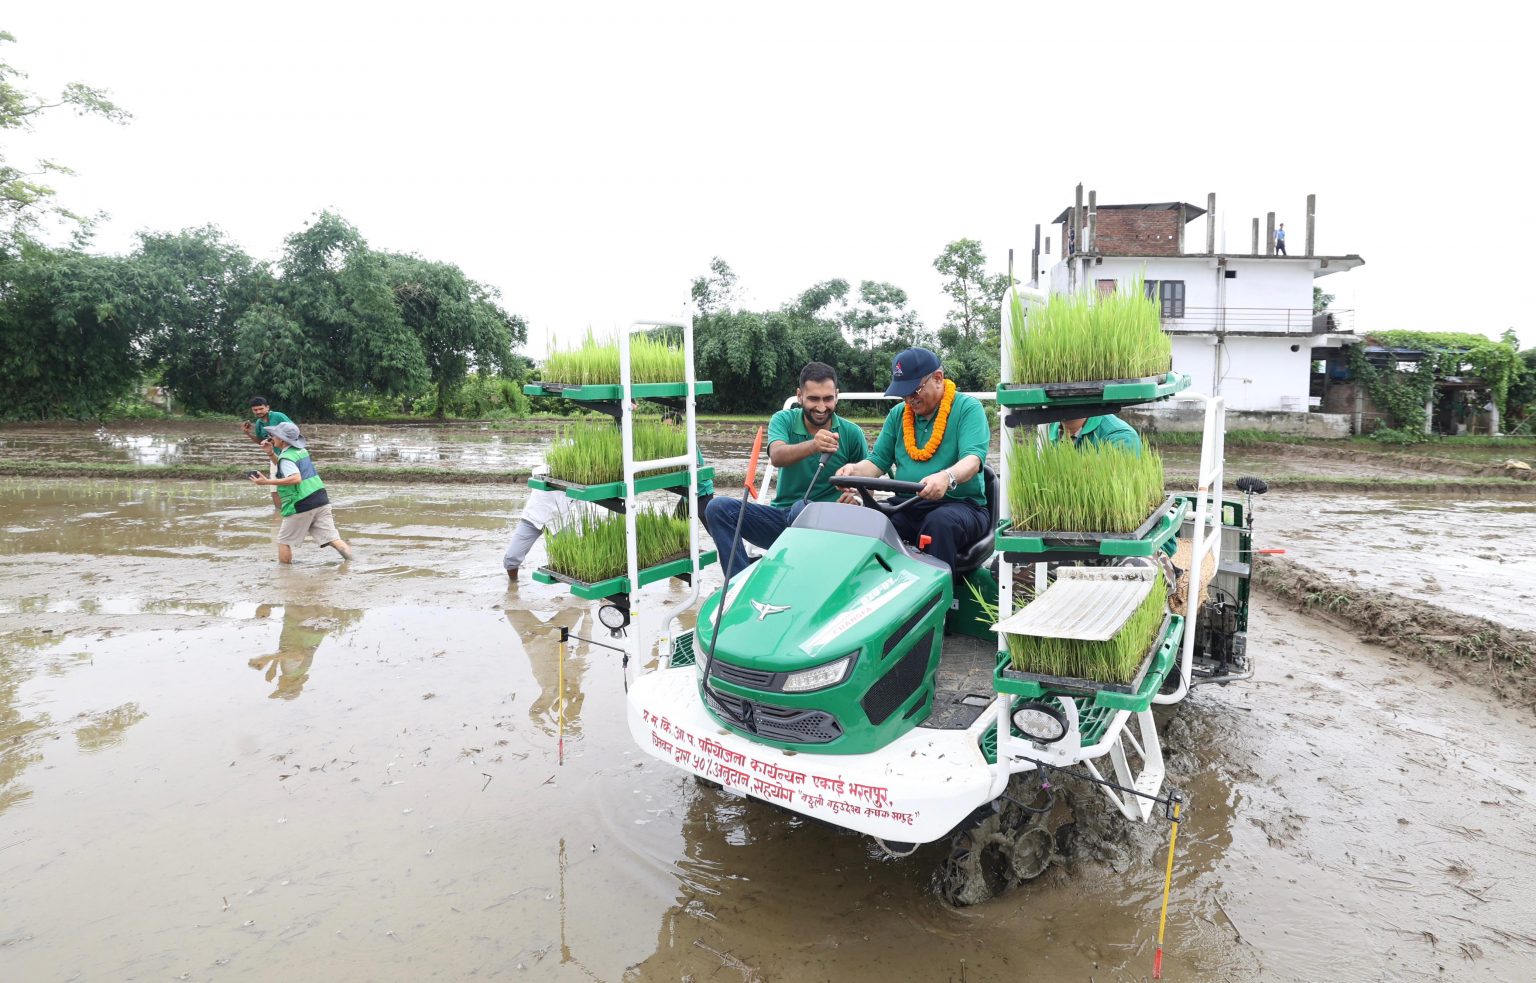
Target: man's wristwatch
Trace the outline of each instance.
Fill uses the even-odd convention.
[[[949,481],[949,490],[954,491],[959,483],[952,467],[951,469],[946,469]]]

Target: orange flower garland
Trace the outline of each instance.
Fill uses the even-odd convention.
[[[911,460],[924,463],[933,457],[942,441],[958,387],[952,380],[946,379],[944,383],[944,391],[935,420],[932,434],[924,446],[920,449],[916,446],[915,435],[915,415],[909,402],[905,407],[903,418],[903,437],[906,450]]]

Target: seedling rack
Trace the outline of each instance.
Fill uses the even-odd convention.
[[[683,320],[638,321],[628,326],[619,336],[620,384],[576,385],[551,380],[525,385],[524,394],[570,399],[612,417],[619,424],[624,476],[618,481],[586,485],[547,476],[530,477],[530,488],[563,492],[568,498],[593,504],[626,517],[627,574],[595,582],[584,582],[545,567],[535,571],[533,578],[542,584],[567,584],[574,596],[594,600],[629,594],[631,590],[674,576],[694,583],[698,571],[718,559],[715,551],[700,551],[700,516],[692,515],[689,525],[689,552],[650,567],[638,566],[636,518],[639,494],[664,489],[694,502],[702,480],[713,478],[713,469],[699,465],[695,397],[713,392],[712,382],[694,379],[693,327],[691,317]],[[630,351],[633,334],[659,327],[682,329],[685,379],[675,382],[636,383],[632,380]],[[635,460],[633,403],[639,399],[653,400],[680,411],[686,433],[685,454],[653,460]]]
[[[1032,760],[1063,768],[1081,763],[1095,779],[1103,779],[1098,760],[1108,755],[1117,783],[1131,793],[1100,784],[1099,788],[1128,819],[1146,820],[1152,812],[1149,798],[1162,786],[1165,770],[1151,705],[1180,702],[1188,692],[1196,633],[1190,629],[1198,612],[1198,592],[1191,591],[1183,613],[1169,613],[1132,689],[1088,680],[1042,677],[1014,671],[1001,637],[994,681],[997,720],[984,737],[982,751],[1000,772],[1016,771]],[[1048,560],[1079,560],[1089,557],[1152,556],[1187,523],[1192,527],[1194,569],[1220,545],[1225,416],[1223,399],[1188,391],[1187,397],[1202,402],[1205,411],[1201,463],[1195,493],[1171,496],[1132,534],[1013,530],[1008,498],[1003,496],[997,546],[1004,556],[999,568],[998,621],[1013,614],[1014,563],[1032,564],[1037,595],[1047,589]],[[1026,327],[1014,324],[1016,294],[1019,311],[1047,301],[1040,291],[1014,286],[1002,302],[1001,363],[1003,384],[996,391],[1004,427],[1041,426],[1058,421],[1113,413],[1127,406],[1166,399],[1190,389],[1190,376],[1174,372],[1142,378],[1044,384],[1012,384],[1011,334]],[[1044,747],[1018,733],[1010,717],[1017,704],[1034,699],[1057,706],[1067,721],[1066,737]],[[1007,476],[1011,439],[1000,439],[1000,474]],[[1163,692],[1165,681],[1177,663],[1178,683],[1170,692]]]

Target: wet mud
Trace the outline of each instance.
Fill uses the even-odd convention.
[[[949,849],[941,842],[894,861],[865,840],[693,782],[631,746],[623,714],[623,674],[616,653],[578,642],[561,657],[557,628],[603,642],[591,605],[527,580],[509,586],[499,562],[524,490],[520,487],[338,487],[335,518],[357,561],[305,546],[291,569],[275,565],[265,497],[240,486],[10,481],[0,507],[0,837],[0,960],[6,979],[255,979],[840,980],[1145,979],[1151,970],[1168,826],[1120,821],[1091,789],[1071,787],[1072,824],[1044,875],[993,901],[957,910],[936,899],[931,876]],[[1250,640],[1257,676],[1225,688],[1204,687],[1162,717],[1171,782],[1191,793],[1175,863],[1164,975],[1183,980],[1524,979],[1535,962],[1532,775],[1536,773],[1536,717],[1457,675],[1303,614],[1266,592],[1258,596]],[[1261,511],[1262,536],[1289,536],[1301,512]],[[642,597],[679,597],[675,582]]]

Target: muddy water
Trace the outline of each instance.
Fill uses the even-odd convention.
[[[1377,588],[1527,630],[1536,630],[1536,501],[1461,501],[1440,497],[1364,496],[1273,492],[1258,502],[1258,532],[1262,547],[1284,548],[1288,558],[1320,570],[1334,570],[1361,586]]]
[[[617,656],[586,644],[567,653],[563,766],[559,754],[557,625],[591,637],[590,606],[528,581],[509,589],[498,563],[518,494],[478,488],[338,489],[337,520],[359,557],[346,567],[307,547],[290,570],[271,563],[269,509],[250,488],[9,482],[0,508],[0,798],[0,960],[6,980],[130,979],[746,979],[731,959],[771,980],[1139,979],[1150,972],[1167,828],[1084,820],[1072,862],[1005,898],[957,912],[933,900],[926,877],[945,848],[936,844],[901,862],[878,858],[864,841],[694,784],[630,746]],[[1253,626],[1258,678],[1221,691],[1200,690],[1166,722],[1171,778],[1194,795],[1180,838],[1168,932],[1167,978],[1192,980],[1525,979],[1536,955],[1530,837],[1536,740],[1531,717],[1490,703],[1479,691],[1286,612],[1259,609]]]

